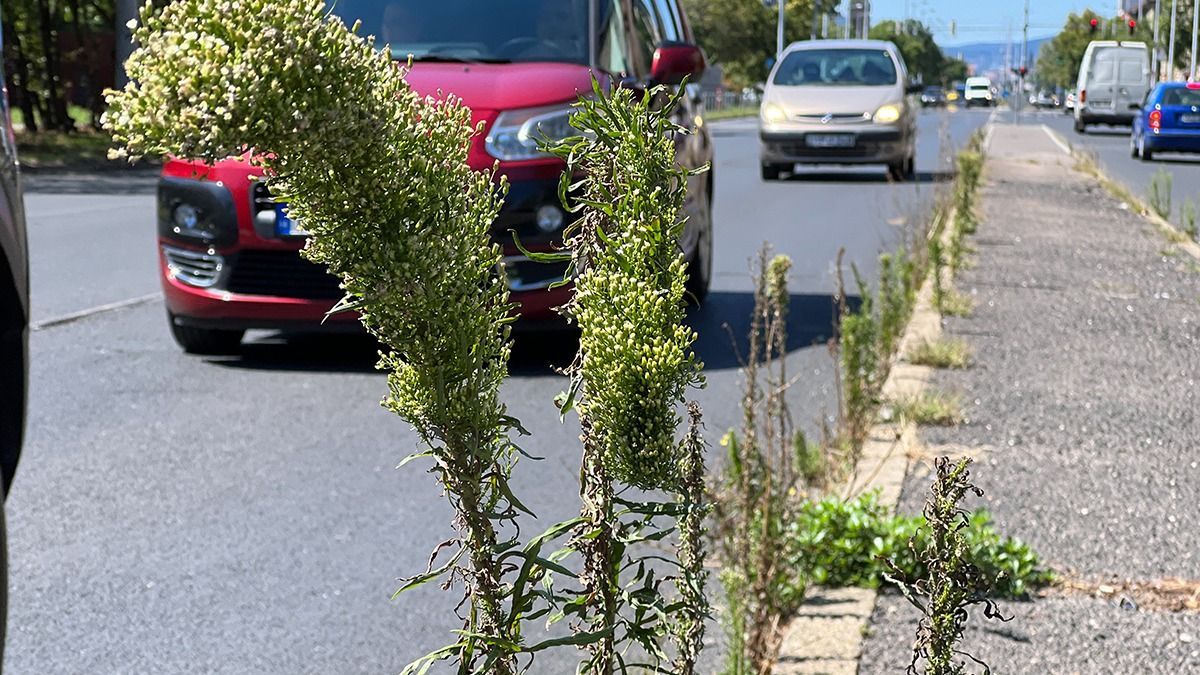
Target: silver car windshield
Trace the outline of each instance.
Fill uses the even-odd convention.
[[[785,86],[883,86],[896,84],[898,76],[894,61],[886,51],[875,49],[815,49],[795,51],[787,55],[776,72],[773,84]]]
[[[330,8],[349,24],[356,20],[362,21],[360,35],[374,35],[380,45],[389,44],[397,60],[412,55],[415,60],[432,60],[498,62],[559,62],[589,65],[588,12],[589,0],[440,0],[330,0]],[[597,20],[600,28],[609,19],[611,4],[600,1]]]

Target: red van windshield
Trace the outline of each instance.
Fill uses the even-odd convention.
[[[389,44],[398,60],[411,54],[417,60],[456,60],[494,62],[523,62],[544,61],[588,64],[590,45],[588,37],[588,0],[436,0],[331,0],[332,9],[349,23],[357,19],[362,21],[361,35],[375,35],[380,44]],[[597,2],[599,22],[607,19],[606,2]]]

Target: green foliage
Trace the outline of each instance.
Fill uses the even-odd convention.
[[[1173,176],[1169,171],[1160,168],[1151,179],[1148,191],[1148,200],[1150,208],[1161,218],[1170,219],[1173,209],[1172,202]]]
[[[891,20],[882,21],[871,27],[869,38],[890,41],[896,44],[902,55],[911,76],[919,78],[923,83],[948,85],[957,80],[965,79],[967,70],[966,65],[961,60],[948,58],[934,40],[932,32],[920,21],[911,19],[904,23]]]
[[[766,673],[773,662],[782,625],[797,610],[804,591],[791,581],[783,558],[785,529],[794,517],[800,470],[806,479],[822,480],[823,457],[816,457],[801,433],[793,433],[785,394],[790,383],[786,373],[788,293],[787,280],[792,261],[782,255],[768,260],[766,248],[760,253],[755,281],[755,305],[749,337],[749,354],[743,370],[746,382],[742,403],[743,423],[740,432],[730,431],[723,441],[729,456],[718,484],[714,528],[722,560],[721,580],[727,597],[729,644],[725,673],[731,675]]]
[[[1138,25],[1133,36],[1129,36],[1126,18],[1098,14],[1089,9],[1080,14],[1070,14],[1060,32],[1040,51],[1035,74],[1038,83],[1043,86],[1071,89],[1077,86],[1078,75],[1084,53],[1091,40],[1137,40],[1153,46],[1154,21],[1149,18]],[[1188,0],[1175,3],[1164,2],[1158,17],[1163,53],[1167,54],[1170,35],[1170,6],[1174,4],[1177,14],[1176,45],[1175,51],[1177,68],[1188,67],[1192,30],[1192,3]],[[1099,29],[1095,35],[1091,33],[1090,22],[1093,18],[1099,21]]]
[[[803,432],[798,431],[793,435],[794,465],[798,473],[811,488],[824,488],[829,478],[829,462],[822,444],[809,441]]]
[[[907,599],[921,612],[922,618],[919,625],[909,672],[916,672],[918,662],[925,660],[925,675],[958,675],[964,672],[964,665],[956,658],[963,654],[956,649],[962,638],[970,607],[982,604],[986,618],[1005,619],[992,599],[991,593],[994,582],[972,559],[972,550],[965,532],[971,525],[972,520],[960,504],[968,494],[982,496],[982,491],[970,483],[970,458],[954,462],[942,456],[935,461],[936,475],[924,508],[927,535],[916,551],[926,573],[922,578],[911,577],[894,561],[889,562],[889,580],[897,583]],[[983,537],[985,543],[996,542],[995,536]]]
[[[958,339],[944,339],[936,341],[924,341],[912,347],[906,357],[910,363],[944,369],[963,369],[968,366],[971,358],[971,348],[966,341]]]
[[[918,552],[928,549],[930,532],[925,516],[895,516],[879,503],[877,492],[870,492],[848,501],[833,497],[803,504],[795,521],[789,525],[787,542],[790,565],[800,586],[851,587],[877,588],[890,583],[887,579],[898,569],[905,579],[918,580],[928,578],[928,568]],[[1054,575],[1042,566],[1036,553],[1020,540],[1003,536],[997,531],[988,512],[981,510],[971,513],[961,533],[969,561],[978,568],[983,579],[987,582],[986,593],[989,597],[1019,599],[1052,582]]]
[[[1196,241],[1200,235],[1197,228],[1197,208],[1195,203],[1190,200],[1186,200],[1181,208],[1180,222],[1183,233],[1191,240]]]
[[[1053,39],[1040,50],[1036,68],[1036,76],[1040,84],[1051,87],[1074,88],[1078,79],[1079,70],[1086,47],[1093,38],[1090,29],[1090,23],[1093,18],[1106,23],[1109,18],[1103,17],[1089,9],[1080,14],[1073,13],[1069,15],[1063,28]]]
[[[900,417],[922,426],[954,426],[962,423],[964,418],[959,397],[937,391],[924,391],[920,395],[902,398],[893,402],[894,412]]]
[[[560,190],[564,196],[574,187],[582,190],[575,201],[586,215],[568,231],[565,245],[570,249],[573,269],[577,271],[575,296],[564,312],[581,329],[579,367],[573,371],[573,390],[587,384],[578,411],[589,423],[591,436],[613,478],[644,489],[667,488],[677,483],[680,449],[674,434],[681,421],[676,410],[687,387],[702,384],[701,367],[692,348],[697,334],[685,324],[686,262],[677,244],[683,228],[681,214],[688,172],[675,164],[675,134],[686,133],[668,117],[675,105],[658,106],[648,93],[637,101],[631,91],[618,90],[608,97],[596,86],[593,98],[583,99],[571,122],[583,135],[565,141],[553,151],[570,163]],[[586,176],[572,187],[570,176]],[[666,96],[662,90],[655,90],[654,97]]]
[[[686,388],[702,385],[701,367],[692,348],[697,334],[684,325],[687,270],[678,242],[683,226],[682,209],[689,172],[676,164],[675,137],[687,131],[671,121],[678,101],[663,88],[653,88],[640,95],[624,88],[606,94],[594,80],[592,96],[580,100],[570,121],[579,134],[550,149],[568,163],[559,189],[562,200],[584,215],[566,231],[564,243],[576,278],[576,293],[562,312],[580,328],[580,354],[568,372],[571,389],[560,398],[563,415],[573,408],[579,414],[584,448],[581,482],[582,513],[571,547],[583,557],[582,594],[561,608],[591,638],[577,642],[588,651],[579,673],[625,672],[624,655],[635,644],[658,666],[672,660],[662,644],[668,636],[678,645],[673,663],[677,672],[692,673],[701,646],[708,605],[704,596],[703,520],[707,512],[704,490],[703,446],[698,405],[689,405],[690,430],[682,442],[675,439]],[[656,552],[639,552],[639,544],[664,539],[674,528],[680,533],[674,562]],[[668,490],[675,496],[670,503],[623,497],[631,488]],[[670,604],[661,585],[674,574],[680,601]],[[666,576],[655,569],[665,563],[675,568]],[[670,528],[657,523],[664,517],[674,518]]]
[[[141,46],[126,65],[133,82],[120,92],[110,92],[106,123],[129,156],[171,154],[213,162],[254,149],[246,159],[312,234],[303,254],[340,278],[347,294],[337,309],[357,309],[367,329],[392,350],[382,355],[378,367],[388,371],[388,392],[382,405],[413,425],[453,508],[461,536],[437,549],[430,572],[406,581],[401,591],[440,578],[465,580],[470,609],[458,641],[413,664],[416,671],[436,660],[453,659],[465,670],[507,673],[516,671],[516,654],[523,651],[522,612],[534,603],[529,581],[538,579],[537,551],[499,540],[499,529],[514,524],[522,507],[508,484],[517,453],[509,434],[522,431],[500,400],[499,389],[507,374],[512,306],[504,277],[495,273],[502,253],[489,234],[505,189],[489,172],[472,172],[466,159],[472,135],[471,111],[452,98],[437,103],[414,93],[390,57],[346,27],[320,0],[180,0],[157,12],[147,6],[134,36]],[[522,571],[510,584],[505,577],[514,566]]]
[[[776,56],[777,9],[764,6],[763,2],[742,0],[683,0],[696,40],[712,59],[723,67],[726,81],[736,87],[744,87],[763,82],[769,71],[768,62]],[[815,1],[819,10],[827,14],[832,13],[838,5],[837,0],[787,0],[785,37],[788,42],[808,38],[811,33]]]

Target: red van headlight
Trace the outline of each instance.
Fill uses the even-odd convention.
[[[503,161],[513,161],[528,160],[549,157],[541,148],[544,143],[554,143],[579,134],[570,124],[570,116],[573,111],[572,104],[557,105],[507,111],[501,113],[489,131],[485,144],[488,153],[496,159]]]

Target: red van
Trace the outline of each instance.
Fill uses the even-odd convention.
[[[429,95],[453,94],[461,98],[484,127],[470,151],[470,164],[481,170],[497,165],[512,187],[493,230],[504,249],[506,267],[523,324],[552,320],[571,292],[569,288],[548,289],[566,269],[531,262],[516,251],[510,230],[516,231],[525,247],[542,251],[556,244],[568,219],[556,194],[563,163],[538,151],[537,136],[571,136],[567,115],[579,92],[590,92],[592,72],[606,86],[679,85],[686,77],[697,78],[704,69],[704,57],[695,44],[679,0],[488,0],[341,0],[331,5],[349,24],[361,19],[361,32],[391,46],[395,59],[415,62],[407,78],[416,91]],[[230,159],[211,168],[176,159],[165,164],[158,192],[158,232],[163,285],[171,329],[179,345],[192,354],[235,352],[246,329],[322,330],[357,327],[354,315],[336,315],[322,325],[322,318],[342,295],[336,279],[299,256],[305,232],[262,186],[247,180],[251,172],[246,163]],[[680,243],[691,264],[691,292],[698,300],[706,296],[712,271],[711,173],[691,178],[686,206],[688,225]],[[687,95],[678,112],[678,121],[693,132],[677,139],[680,164],[693,169],[712,161],[712,143],[701,119],[698,97]]]

